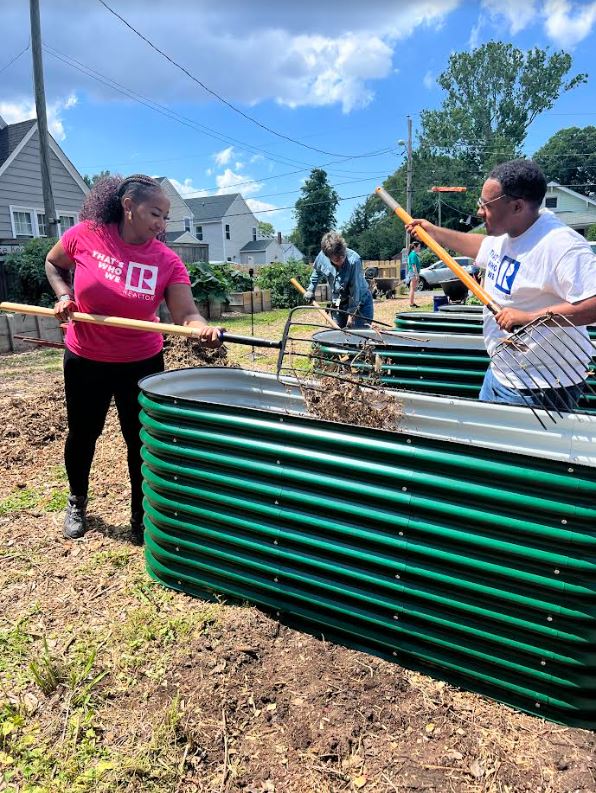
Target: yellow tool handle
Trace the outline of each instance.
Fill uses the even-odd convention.
[[[420,226],[416,226],[412,233],[439,257],[452,271],[493,314],[497,314],[501,307],[493,301],[490,296],[474,278],[437,242]],[[396,200],[391,197],[383,187],[377,187],[375,192],[381,199],[407,226],[413,219]]]
[[[199,337],[201,328],[177,325],[170,323],[152,322],[122,317],[98,315],[74,311],[70,315],[71,320],[98,325],[164,334],[169,334],[186,337]],[[281,341],[232,334],[224,331],[220,331],[220,337],[223,342],[277,349],[281,349]],[[10,312],[32,315],[49,316],[59,321],[52,308],[43,307],[7,302],[0,302],[0,310]]]
[[[334,329],[341,331],[344,330],[338,325],[333,320],[317,301],[312,300],[313,307],[317,310]],[[302,286],[295,278],[291,278],[290,282],[295,288],[299,292],[304,295],[306,291]]]
[[[70,318],[75,321],[113,327],[118,327],[165,334],[171,334],[183,336],[198,336],[200,329],[168,323],[152,322],[116,316],[105,316],[75,311],[70,314]],[[59,321],[52,308],[41,307],[31,305],[7,302],[0,302],[0,310],[5,311],[31,315],[48,316],[52,317]]]

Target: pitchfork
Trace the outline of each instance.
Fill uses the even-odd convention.
[[[491,357],[491,365],[506,383],[517,391],[543,427],[547,428],[535,408],[540,406],[552,421],[556,423],[555,413],[560,417],[563,411],[569,411],[576,401],[563,380],[585,387],[594,395],[594,389],[585,380],[594,373],[590,370],[593,351],[593,346],[589,339],[582,336],[570,320],[561,314],[547,312],[542,316],[517,329],[497,345]],[[464,269],[423,228],[416,226],[413,233],[435,253],[473,293],[494,316],[502,309],[469,273]],[[406,225],[412,222],[412,217],[381,187],[377,187],[376,192],[381,199]],[[507,369],[515,369],[518,373],[515,379],[508,373]]]

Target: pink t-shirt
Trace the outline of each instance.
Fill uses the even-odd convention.
[[[74,292],[78,310],[82,312],[152,321],[157,321],[156,313],[168,285],[177,283],[190,284],[188,272],[179,257],[163,243],[154,239],[140,245],[126,244],[119,235],[117,223],[95,228],[86,220],[65,231],[61,239],[64,249],[75,263],[74,278]],[[105,362],[127,362],[144,360],[160,352],[164,343],[161,334],[121,328],[104,327],[80,322],[69,322],[65,340],[66,347],[74,353],[88,359]]]

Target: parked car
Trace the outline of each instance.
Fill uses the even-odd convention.
[[[457,277],[442,261],[438,260],[427,267],[420,269],[419,289],[425,289],[439,285],[444,282],[456,279]],[[458,256],[453,258],[458,263],[473,276],[477,276],[479,269],[470,257]]]

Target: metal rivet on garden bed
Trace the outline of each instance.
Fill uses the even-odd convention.
[[[541,666],[546,666],[546,662],[545,660],[541,660],[540,663]]]
[[[559,575],[560,573],[559,569],[554,569],[554,573],[555,575]]]
[[[407,487],[402,487],[402,491],[405,492],[407,492]]]
[[[547,620],[548,622],[552,622],[553,621],[553,617],[549,615],[548,617],[547,615]]]
[[[564,525],[567,525],[567,521],[566,519],[562,519],[561,523]]]

